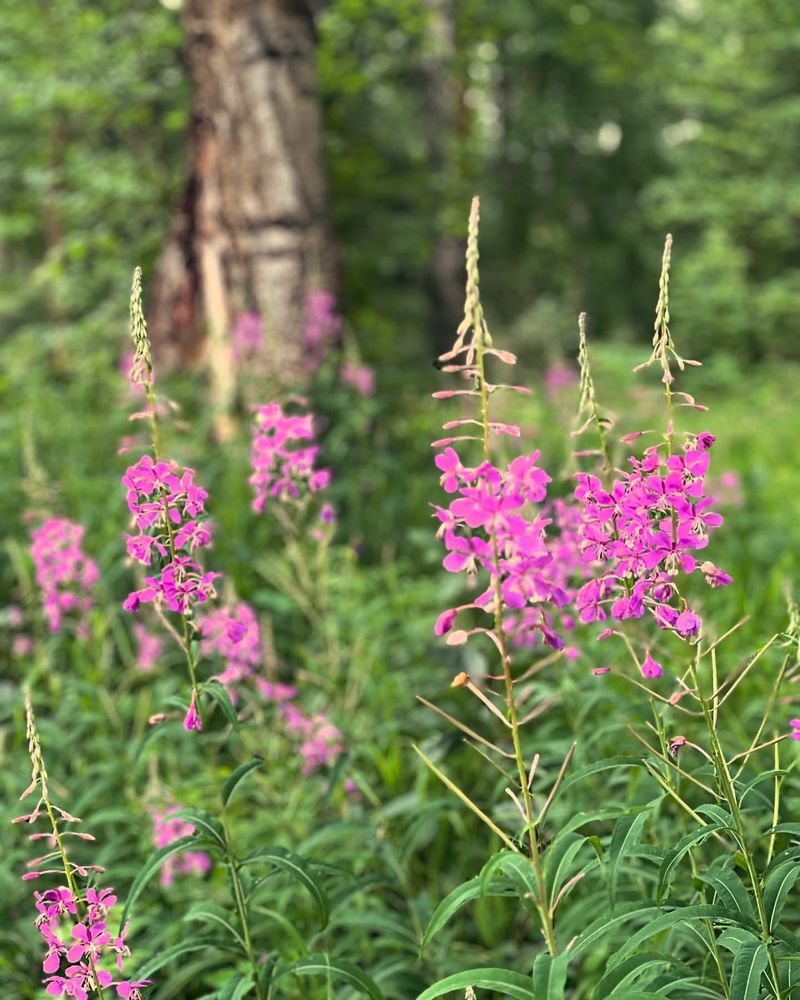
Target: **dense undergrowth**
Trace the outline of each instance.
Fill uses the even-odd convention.
[[[70,962],[90,995],[114,995],[117,983],[150,979],[144,997],[427,997],[618,998],[791,998],[800,954],[793,882],[800,870],[796,744],[790,739],[800,626],[793,593],[800,515],[793,445],[800,431],[792,367],[733,374],[719,358],[679,373],[676,386],[712,408],[666,410],[660,365],[668,360],[667,270],[662,274],[653,368],[634,374],[651,344],[592,346],[580,372],[573,358],[540,374],[521,362],[509,381],[529,384],[534,393],[502,397],[487,387],[492,343],[479,307],[475,216],[467,309],[458,352],[433,369],[366,395],[341,379],[333,356],[322,363],[306,402],[261,412],[263,513],[251,510],[252,415],[243,401],[237,438],[217,443],[194,377],[151,383],[141,326],[137,326],[139,368],[133,383],[118,369],[122,338],[92,345],[18,337],[0,349],[6,410],[1,431],[3,567],[1,730],[3,925],[0,977],[6,995],[22,998],[68,990]],[[597,578],[605,556],[587,557],[585,520],[554,554],[541,539],[535,513],[543,495],[570,501],[578,469],[601,478],[594,491],[631,489],[630,461],[651,444],[663,447],[665,501],[647,524],[665,547],[658,559],[617,571],[615,599],[631,601],[646,571],[667,574],[641,589],[646,606],[593,622],[580,588]],[[64,873],[19,881],[36,853],[14,818],[41,793],[95,837],[68,855],[103,872],[69,871],[77,912],[67,911],[61,945],[53,897],[41,896],[39,914],[58,940],[44,943],[31,893],[67,885]],[[97,564],[77,591],[91,606],[65,603],[60,628],[50,628],[41,553],[29,549],[33,531],[65,517],[86,530],[67,542]],[[68,925],[94,922],[87,885],[118,895],[95,965]],[[683,516],[675,494],[699,508],[700,482],[726,520],[694,529],[674,565],[665,554]],[[447,418],[477,421],[446,433],[479,437],[434,469],[430,444]],[[167,580],[170,565],[188,556],[205,572],[224,574],[178,596]],[[502,557],[538,559],[521,606]],[[508,500],[505,526],[474,512],[472,489]],[[541,451],[525,468],[548,470],[520,493],[508,462]],[[475,565],[479,589],[441,567],[440,522],[455,571]],[[155,486],[141,460],[155,436],[166,466]],[[512,643],[527,612],[545,641]],[[457,491],[466,504],[432,523],[430,504],[447,505]],[[706,570],[682,576],[706,559],[707,554],[732,582]],[[17,805],[29,778],[29,747],[38,791]],[[474,393],[427,404],[427,390]],[[28,689],[39,735],[26,722],[23,689]],[[580,397],[590,426],[573,438]],[[521,429],[495,437],[487,420],[495,420]],[[213,524],[213,546],[202,535],[204,506]],[[282,480],[287,455],[319,446],[296,460]],[[134,468],[134,500],[119,483]],[[483,609],[471,606],[491,576]],[[703,625],[675,619],[689,607]]]

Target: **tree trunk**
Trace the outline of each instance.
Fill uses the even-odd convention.
[[[457,43],[454,0],[422,0],[427,14],[426,24],[425,53],[422,65],[428,112],[425,119],[426,136],[432,173],[440,187],[438,194],[440,210],[436,223],[432,275],[437,354],[451,346],[455,330],[463,315],[465,272],[463,237],[463,218],[465,209],[475,192],[465,188],[462,149],[468,129],[464,111],[463,86],[456,74]],[[458,220],[457,227],[453,227],[454,218]]]
[[[300,0],[185,0],[186,57],[193,88],[192,118],[188,154],[188,179],[183,202],[160,260],[154,283],[150,327],[156,353],[169,364],[184,364],[206,351],[216,410],[227,413],[236,389],[230,349],[230,330],[237,316],[246,311],[257,312],[262,318],[269,374],[288,384],[302,376],[304,298],[308,289],[333,289],[336,265],[327,219],[327,192],[321,154],[321,114],[316,90],[314,22],[309,4]]]

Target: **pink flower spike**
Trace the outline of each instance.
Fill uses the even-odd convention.
[[[800,719],[793,719],[789,721],[792,728],[790,736],[793,741],[800,741]]]
[[[592,670],[593,675],[598,676],[607,674],[611,672],[611,668],[607,667],[597,667]]]

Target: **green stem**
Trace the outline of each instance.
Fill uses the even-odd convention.
[[[539,897],[535,902],[542,922],[542,930],[550,955],[555,956],[558,951],[554,930],[552,910],[548,904],[545,880],[531,793],[528,785],[527,768],[521,744],[519,716],[514,692],[510,658],[502,615],[503,604],[502,585],[498,571],[494,573],[494,608],[495,630],[501,654],[505,696],[512,737],[514,755],[523,801],[531,860],[533,865]],[[473,309],[473,329],[478,367],[478,376],[481,407],[483,452],[486,461],[490,461],[489,435],[490,431],[489,401],[485,373],[484,344],[484,326],[481,308],[476,294]],[[493,566],[499,567],[499,550],[495,531],[490,531]]]
[[[690,675],[702,708],[708,731],[719,788],[728,806],[734,822],[736,836],[747,870],[753,891],[761,930],[761,939],[766,946],[773,989],[777,1000],[783,1000],[784,994],[780,987],[780,978],[771,938],[771,931],[765,906],[761,883],[755,861],[748,847],[744,821],[729,769],[715,725],[711,707],[699,688],[696,663],[690,669]]]
[[[227,824],[223,814],[222,821],[226,854],[232,883],[234,900],[242,931],[246,954],[252,968],[257,999],[264,1000],[264,995],[260,981],[260,970],[252,944],[249,927],[246,904],[238,870],[238,861],[234,853]]]
[[[192,653],[191,642],[191,615],[182,614],[182,620],[183,640],[182,644],[186,658],[192,691],[192,700],[197,706],[199,694],[197,687],[197,662]],[[153,457],[157,463],[161,461],[159,426],[156,410],[156,397],[150,382],[146,382],[144,386],[148,403],[150,429]],[[174,562],[177,557],[177,551],[175,545],[173,527],[168,515],[168,507],[166,496],[162,493],[164,501],[164,520],[166,528],[170,561]]]

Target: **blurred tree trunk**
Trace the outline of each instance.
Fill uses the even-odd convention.
[[[463,217],[473,192],[464,190],[464,172],[460,153],[468,128],[464,112],[463,85],[457,76],[456,62],[457,44],[454,0],[422,0],[427,16],[423,68],[428,112],[425,122],[429,159],[434,175],[439,209],[436,224],[437,229],[433,251],[433,292],[435,315],[437,353],[452,344],[456,328],[462,317],[465,291],[463,228]]]
[[[270,373],[289,383],[301,374],[304,293],[311,288],[332,289],[336,267],[327,214],[327,192],[321,153],[321,113],[316,89],[315,58],[316,38],[311,5],[303,0],[184,0],[186,58],[193,88],[188,157],[188,177],[183,201],[161,257],[154,282],[150,326],[156,352],[167,363],[182,365],[206,351],[216,410],[228,412],[236,387],[230,359],[230,330],[237,315],[249,310],[262,317]]]

